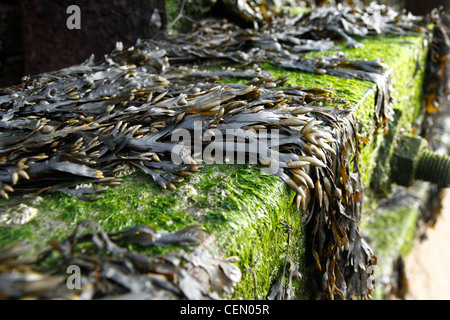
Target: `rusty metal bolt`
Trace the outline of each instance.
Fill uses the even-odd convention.
[[[415,174],[415,179],[427,181],[436,184],[441,187],[446,187],[450,186],[450,157],[445,155],[441,155],[436,153],[432,151],[425,151],[421,153],[417,166]]]
[[[395,148],[391,161],[391,171],[392,181],[400,185],[407,186],[413,185],[416,180],[421,180],[436,184],[442,187],[446,187],[450,186],[450,157],[428,150],[428,144],[426,140],[421,138],[410,136],[402,136],[399,140]]]

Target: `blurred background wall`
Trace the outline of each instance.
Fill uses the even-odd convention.
[[[104,54],[111,52],[115,45],[116,41],[122,41],[125,49],[134,44],[138,38],[149,38],[154,37],[156,30],[148,24],[155,7],[164,13],[165,8],[163,0],[13,0],[0,0],[0,85],[7,85],[17,83],[23,75],[32,74],[55,70],[82,62],[94,53],[97,59],[101,59]],[[81,10],[81,29],[68,29],[66,23],[71,14],[67,14],[67,8],[71,5],[77,5]],[[162,14],[162,23],[166,23],[164,14]]]

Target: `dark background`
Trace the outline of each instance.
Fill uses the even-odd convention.
[[[148,24],[155,7],[164,12],[164,0],[35,0],[13,1],[0,0],[0,85],[4,86],[18,82],[23,75],[47,72],[83,62],[94,54],[97,60],[102,58],[104,54],[111,52],[115,45],[116,41],[122,41],[125,49],[134,44],[138,38],[152,38],[157,31]],[[81,10],[81,29],[68,30],[66,22],[70,15],[65,12],[70,5],[78,5]]]

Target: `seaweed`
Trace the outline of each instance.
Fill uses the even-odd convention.
[[[175,233],[163,231],[155,231],[146,226],[140,226],[107,234],[99,225],[91,221],[85,221],[77,225],[72,235],[60,243],[55,241],[51,242],[51,247],[41,253],[36,261],[27,261],[17,260],[18,256],[29,248],[25,243],[18,243],[6,246],[0,252],[0,298],[7,299],[37,298],[42,299],[192,299],[196,300],[211,299],[218,299],[226,292],[230,294],[241,277],[241,272],[231,261],[215,259],[209,253],[207,249],[201,246],[209,236],[196,225],[189,226]],[[152,255],[125,248],[129,244],[142,247],[161,246],[172,246],[173,250],[164,254]],[[48,260],[57,265],[50,271],[41,266]],[[84,233],[78,237],[79,229],[87,227],[93,229],[92,233]],[[75,280],[74,266],[78,267]]]

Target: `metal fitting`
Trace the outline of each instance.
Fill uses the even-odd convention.
[[[413,185],[416,180],[421,180],[436,184],[441,187],[446,187],[450,186],[450,156],[439,154],[428,149],[428,144],[425,139],[411,136],[401,136],[394,150],[391,160],[391,169],[392,181],[400,185],[407,186]]]

